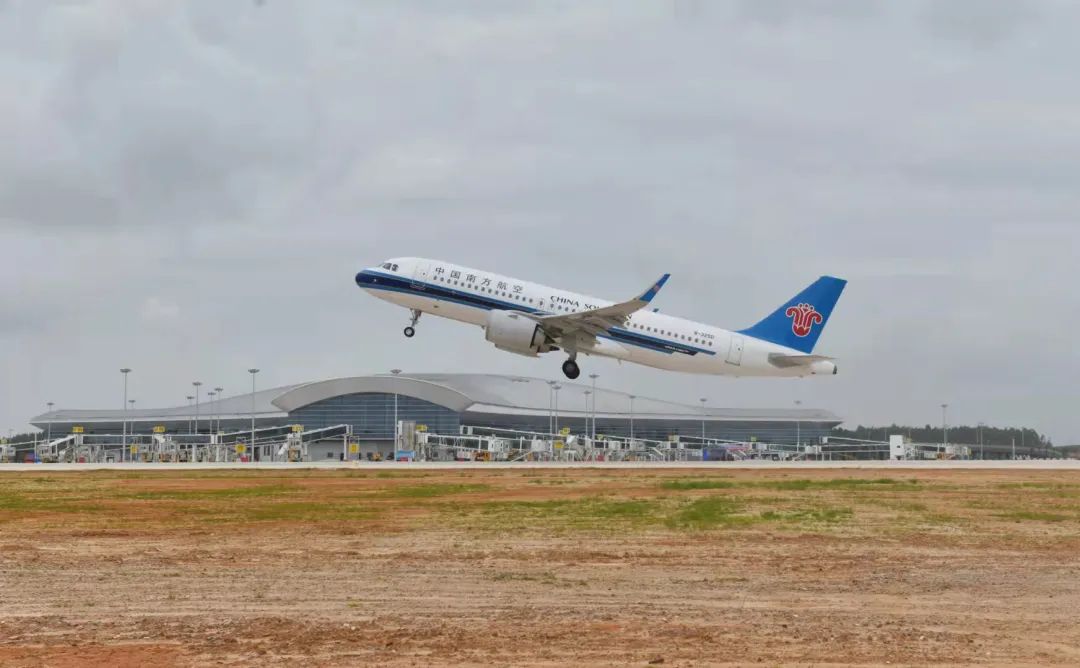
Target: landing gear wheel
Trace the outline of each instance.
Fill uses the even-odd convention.
[[[415,330],[414,328],[423,312],[416,309],[410,309],[411,319],[410,325],[404,329],[404,335],[408,338],[412,338],[415,334]]]
[[[580,374],[580,369],[575,360],[569,359],[563,363],[562,368],[563,373],[565,374],[567,378],[573,380],[578,378]]]

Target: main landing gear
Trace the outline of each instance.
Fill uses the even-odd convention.
[[[410,309],[412,315],[410,325],[403,329],[404,335],[408,338],[412,338],[415,334],[415,326],[423,312],[415,309]]]
[[[580,374],[580,368],[574,359],[570,358],[565,361],[562,366],[562,370],[568,379],[573,380],[578,378]]]

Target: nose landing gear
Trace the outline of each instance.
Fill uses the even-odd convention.
[[[412,338],[415,334],[415,326],[423,312],[415,309],[411,309],[411,320],[410,325],[404,328],[403,332],[406,338]]]

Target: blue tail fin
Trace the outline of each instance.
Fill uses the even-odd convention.
[[[817,341],[827,322],[847,282],[841,279],[828,276],[823,276],[759,323],[738,333],[794,349],[805,354],[812,353]]]

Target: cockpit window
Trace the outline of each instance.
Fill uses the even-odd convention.
[[[393,271],[398,271],[398,264],[392,263],[387,262],[380,265],[381,268]]]

